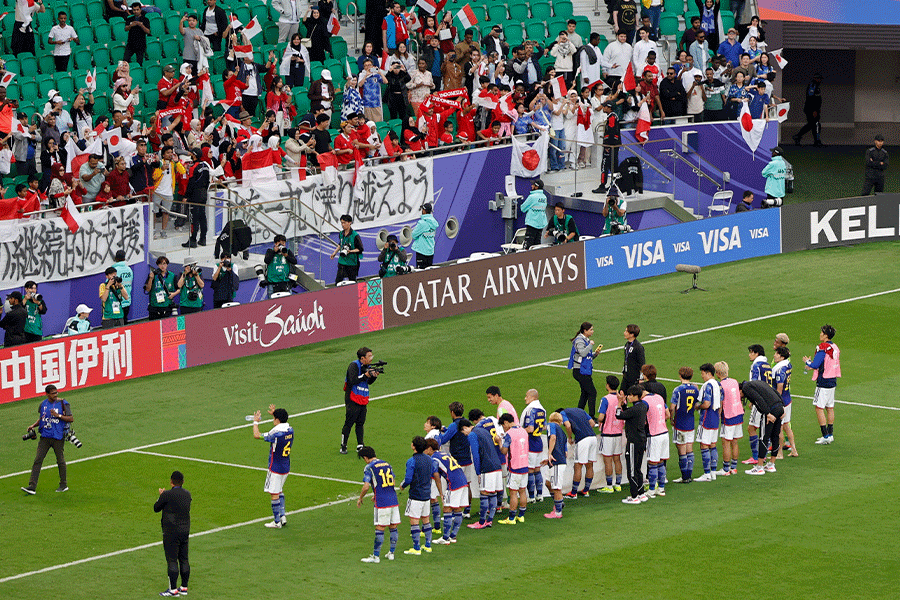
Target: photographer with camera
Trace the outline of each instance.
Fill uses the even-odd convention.
[[[573,217],[565,214],[565,208],[562,202],[556,202],[554,209],[554,214],[547,226],[544,237],[554,237],[554,245],[572,242],[577,242],[579,238],[579,233]]]
[[[230,254],[224,251],[220,256],[220,260],[212,277],[211,286],[214,292],[213,300],[214,308],[219,308],[224,304],[234,301],[235,296],[240,284],[240,279],[234,269]]]
[[[23,305],[23,298],[21,293],[17,291],[13,291],[7,295],[6,299],[10,307],[0,322],[0,327],[5,330],[4,342],[3,346],[6,348],[26,343],[25,330],[27,322],[27,311]]]
[[[174,274],[168,271],[169,260],[164,256],[159,256],[156,261],[157,269],[149,273],[143,289],[149,296],[149,302],[148,311],[150,320],[162,319],[171,315],[174,307],[173,299],[178,293],[175,281]]]
[[[352,216],[345,214],[340,217],[342,230],[339,234],[339,245],[330,256],[333,260],[339,253],[338,266],[335,283],[336,284],[346,279],[353,281],[357,280],[363,249],[363,245],[359,234],[352,229]]]
[[[293,285],[290,280],[291,266],[297,265],[297,260],[294,254],[287,246],[287,241],[284,235],[279,234],[275,236],[273,248],[267,249],[264,261],[266,265],[267,296],[271,297],[274,293],[290,291]]]
[[[541,244],[541,232],[547,227],[548,223],[546,214],[547,202],[547,197],[543,190],[544,184],[540,179],[536,179],[532,182],[530,194],[520,206],[521,211],[526,215],[525,221],[526,229],[524,244],[524,249]]]
[[[123,316],[124,324],[128,325],[128,317],[130,312],[132,288],[134,277],[133,271],[126,261],[126,254],[124,250],[118,250],[115,255],[115,261],[112,266],[116,269],[118,277],[122,279],[123,285],[127,293],[127,297],[122,301]]]
[[[433,208],[431,202],[425,202],[421,208],[422,216],[412,231],[411,235],[413,240],[412,248],[416,255],[416,269],[423,269],[432,266],[433,262],[435,247],[435,236],[439,225],[432,215]]]
[[[399,243],[398,237],[391,233],[387,238],[387,243],[384,247],[379,255],[378,259],[381,264],[379,271],[379,276],[384,278],[402,274],[409,269],[405,268],[408,258],[408,256],[405,250]],[[398,267],[401,267],[401,272],[398,272]]]
[[[602,214],[605,219],[605,224],[602,231],[602,235],[623,233],[627,231],[626,215],[627,203],[620,195],[617,187],[613,182],[607,194],[607,198],[602,210]]]
[[[42,315],[46,314],[47,308],[42,295],[37,293],[37,284],[33,281],[27,281],[24,286],[25,294],[23,301],[27,313],[27,317],[24,330],[25,341],[28,343],[40,341],[43,337],[42,324]]]
[[[346,412],[344,425],[341,434],[340,454],[347,454],[347,442],[351,429],[355,426],[357,441],[357,451],[364,446],[364,427],[369,399],[369,387],[384,370],[385,362],[381,361],[373,364],[373,352],[368,347],[361,347],[357,352],[357,360],[350,363],[347,370],[344,387]]]
[[[43,462],[48,452],[52,448],[55,453],[59,472],[60,482],[57,492],[64,492],[68,490],[66,472],[66,465],[64,453],[64,445],[67,434],[68,425],[74,421],[69,403],[58,397],[57,386],[49,385],[45,387],[46,398],[39,407],[39,418],[34,424],[28,427],[27,433],[22,440],[35,439],[38,433],[34,430],[39,427],[40,438],[28,485],[20,489],[31,495],[36,494],[36,489]]]
[[[129,297],[128,293],[123,284],[123,279],[119,277],[116,268],[111,266],[106,269],[106,281],[100,285],[99,291],[102,307],[102,316],[101,329],[124,326],[124,310],[122,306],[122,302]]]
[[[178,279],[177,286],[181,296],[179,304],[180,310],[180,314],[187,314],[196,312],[200,312],[203,308],[203,295],[202,290],[205,284],[202,278],[202,269],[198,268],[197,263],[184,264],[184,269]]]

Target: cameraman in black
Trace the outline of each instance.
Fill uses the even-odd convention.
[[[407,252],[400,244],[396,235],[390,234],[387,238],[387,243],[382,250],[378,258],[381,265],[379,269],[379,276],[384,278],[397,275],[397,266],[406,265],[408,258]]]
[[[149,296],[149,320],[156,320],[171,316],[174,306],[173,299],[178,293],[175,281],[174,274],[167,270],[170,261],[164,256],[160,256],[156,262],[158,268],[149,274],[144,286],[144,290]]]
[[[23,302],[27,312],[27,318],[24,333],[25,339],[28,343],[40,341],[43,337],[42,324],[42,316],[46,314],[47,308],[42,296],[37,293],[37,284],[33,281],[27,281],[24,286],[25,294]]]
[[[339,218],[342,230],[339,234],[339,246],[330,254],[332,259],[339,254],[338,264],[335,285],[346,278],[352,281],[357,280],[363,249],[363,245],[359,234],[352,229],[352,216],[345,214]]]
[[[211,286],[214,291],[213,302],[215,308],[219,308],[224,304],[234,301],[235,296],[240,284],[240,279],[234,269],[230,254],[224,251],[220,256],[220,261],[212,277]]]
[[[627,225],[625,217],[627,207],[627,203],[624,199],[620,197],[618,189],[616,185],[612,183],[607,195],[607,200],[604,204],[602,214],[605,219],[605,224],[602,233],[603,235],[625,233]]]
[[[4,343],[4,347],[10,347],[26,343],[25,332],[25,327],[27,320],[27,312],[25,308],[22,304],[23,298],[21,293],[17,291],[13,291],[6,296],[10,307],[0,322],[0,328],[5,329]]]
[[[565,214],[565,208],[562,202],[557,202],[554,206],[554,215],[548,224],[544,237],[554,237],[554,244],[559,244],[579,241],[579,233],[573,217]]]
[[[118,273],[115,267],[110,266],[105,270],[106,281],[101,284],[99,290],[99,296],[101,300],[102,308],[102,314],[101,329],[124,326],[124,309],[122,305],[123,301],[129,298],[128,293],[123,284],[122,278],[118,276]]]
[[[287,241],[284,235],[279,234],[275,236],[273,248],[267,249],[264,261],[267,266],[266,270],[267,292],[269,298],[273,293],[290,291],[293,286],[289,278],[292,266],[297,266],[297,258],[287,246]]]
[[[181,295],[179,305],[180,314],[186,314],[203,311],[203,295],[202,290],[205,284],[201,276],[201,272],[196,263],[191,264],[186,264],[178,280],[177,285]]]
[[[368,347],[361,347],[357,352],[357,360],[350,363],[347,370],[344,387],[346,412],[344,425],[342,429],[340,453],[347,454],[347,442],[351,429],[355,426],[357,441],[357,452],[364,444],[364,427],[369,399],[369,385],[373,383],[383,369],[378,370],[371,364],[373,359],[373,352]]]

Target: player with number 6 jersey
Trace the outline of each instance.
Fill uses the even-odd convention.
[[[287,411],[272,404],[268,411],[273,417],[274,427],[265,434],[260,434],[259,427],[261,412],[257,410],[253,417],[253,437],[270,443],[268,470],[264,491],[271,495],[271,503],[274,520],[265,524],[266,528],[280,528],[286,524],[285,499],[283,492],[284,484],[290,472],[290,457],[293,438],[293,428],[289,425]]]

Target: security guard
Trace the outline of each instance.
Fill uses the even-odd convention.
[[[861,196],[867,196],[874,190],[875,194],[884,192],[884,173],[889,164],[889,159],[888,152],[883,148],[884,144],[884,138],[882,134],[877,134],[874,139],[874,146],[868,149],[865,154],[865,177],[863,190]]]

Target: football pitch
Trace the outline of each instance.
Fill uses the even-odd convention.
[[[60,495],[52,451],[45,462],[36,497],[24,495],[36,443],[18,441],[35,418],[39,398],[0,406],[0,541],[0,598],[151,598],[167,587],[159,521],[151,506],[173,470],[180,470],[193,497],[190,596],[220,600],[271,597],[355,599],[371,598],[472,597],[502,593],[519,597],[704,598],[774,596],[788,598],[895,598],[900,566],[897,505],[900,411],[899,242],[809,251],[704,268],[699,283],[709,292],[678,293],[691,284],[688,274],[669,275],[63,394],[71,404],[82,449],[66,445],[69,491]],[[782,330],[791,336],[794,405],[792,421],[800,457],[777,461],[778,473],[755,477],[740,474],[707,483],[667,486],[667,495],[634,507],[620,503],[626,492],[567,501],[563,520],[544,520],[551,502],[529,505],[525,524],[478,531],[462,528],[458,543],[416,557],[401,554],[411,545],[407,518],[401,525],[396,561],[365,565],[359,561],[373,551],[372,496],[356,508],[364,461],[337,453],[343,416],[343,376],[358,347],[365,345],[390,364],[372,388],[365,439],[393,467],[399,485],[413,438],[429,414],[449,422],[448,403],[455,401],[493,413],[483,391],[493,384],[521,411],[526,390],[536,387],[547,410],[577,405],[578,385],[564,368],[572,338],[584,320],[593,322],[604,351],[595,362],[595,382],[601,390],[604,372],[622,372],[622,331],[627,323],[639,323],[647,358],[671,393],[679,367],[726,360],[738,381],[749,371],[748,344],[762,343],[771,361],[773,336]],[[295,432],[291,474],[285,486],[288,526],[276,531],[262,526],[272,518],[268,494],[263,493],[268,444],[255,439],[244,417],[271,404],[288,409]],[[820,434],[811,402],[814,386],[802,369],[802,355],[812,355],[823,323],[836,327],[844,374],[838,385],[834,444],[814,445]],[[677,453],[672,446],[668,479],[677,477]],[[740,459],[749,457],[745,426]],[[702,473],[698,446],[695,474]]]

